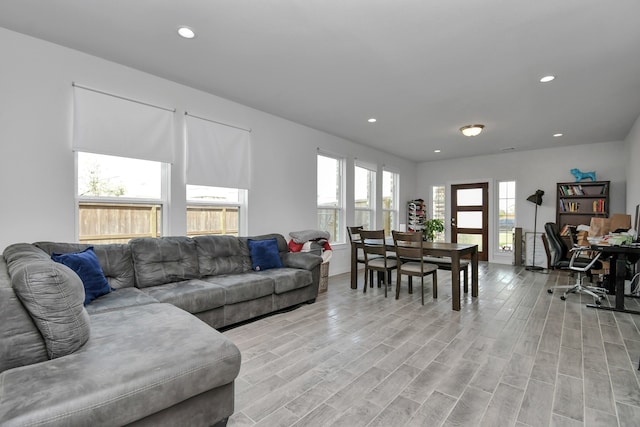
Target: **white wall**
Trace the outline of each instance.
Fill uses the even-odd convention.
[[[0,75],[0,250],[15,242],[30,242],[39,240],[76,241],[74,187],[74,157],[71,150],[72,82],[113,93],[176,109],[176,161],[172,164],[168,231],[165,235],[184,235],[186,230],[185,209],[184,148],[181,136],[183,111],[252,129],[252,187],[249,194],[248,235],[276,232],[288,237],[289,231],[316,228],[316,154],[318,148],[344,156],[350,170],[356,157],[378,165],[380,175],[385,164],[401,173],[401,201],[414,197],[416,180],[415,163],[285,120],[209,94],[111,62],[0,28],[0,50],[3,54]],[[349,270],[347,246],[337,245],[331,264],[331,275]],[[347,224],[353,217],[353,186],[346,190]],[[378,226],[383,223],[378,212]]]
[[[496,217],[497,193],[494,189],[498,181],[516,180],[516,227],[522,227],[524,232],[533,231],[534,219],[534,205],[525,200],[539,188],[544,191],[543,204],[538,207],[538,231],[542,230],[545,222],[555,222],[556,208],[556,182],[573,182],[574,178],[568,171],[575,167],[584,172],[595,171],[598,180],[611,181],[610,194],[610,213],[626,213],[626,160],[627,152],[626,143],[612,142],[499,154],[443,161],[428,162],[418,165],[418,175],[417,192],[428,198],[432,185],[448,185],[462,183],[489,182],[491,202],[489,216],[490,220]],[[512,257],[502,257],[489,251],[489,262],[512,263]],[[493,248],[495,243],[491,232],[489,246]],[[447,206],[447,218],[450,218],[449,206]],[[490,224],[490,228],[495,229],[496,224]],[[637,143],[640,152],[640,136]]]

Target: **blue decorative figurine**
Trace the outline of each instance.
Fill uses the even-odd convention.
[[[570,170],[571,174],[575,176],[575,182],[579,182],[585,179],[589,178],[593,181],[596,181],[596,176],[595,171],[591,172],[581,172],[578,168],[574,168]]]

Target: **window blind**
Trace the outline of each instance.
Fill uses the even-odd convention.
[[[74,99],[73,140],[72,146],[75,151],[80,151],[170,163],[174,162],[174,111],[137,101],[74,85],[73,89]]]
[[[186,178],[187,184],[246,189],[250,189],[250,160],[250,132],[242,129],[187,114],[185,118],[187,140],[186,171]]]

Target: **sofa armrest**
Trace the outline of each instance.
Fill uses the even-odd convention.
[[[322,263],[322,258],[321,256],[306,252],[290,252],[281,254],[284,267],[294,268],[305,269],[310,271]]]

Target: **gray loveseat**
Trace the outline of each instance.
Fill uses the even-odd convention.
[[[133,240],[128,244],[93,245],[100,266],[113,291],[97,298],[84,308],[84,289],[79,276],[63,264],[52,261],[50,254],[79,252],[91,245],[47,242],[14,244],[6,248],[0,260],[0,425],[76,426],[121,425],[224,425],[233,412],[234,382],[240,367],[240,354],[236,346],[214,328],[221,328],[302,303],[316,301],[322,257],[307,253],[289,253],[285,239],[280,234],[250,238],[254,240],[276,239],[283,267],[253,272],[247,238],[221,236],[146,238]]]

